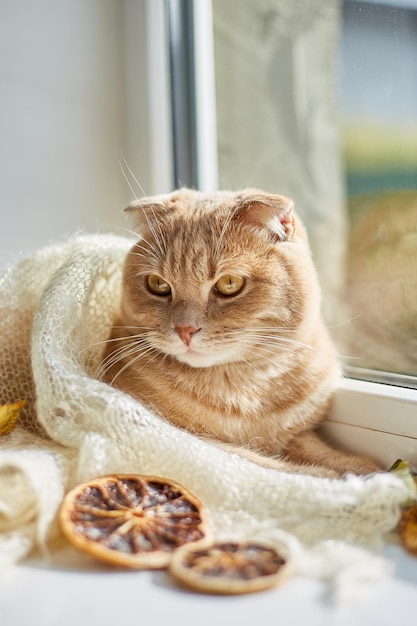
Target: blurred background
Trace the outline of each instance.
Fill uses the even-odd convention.
[[[298,211],[307,226],[323,289],[323,310],[349,375],[415,386],[417,371],[417,0],[55,0],[0,0],[0,217],[0,267],[4,268],[36,249],[80,231],[125,233],[130,226],[121,211],[133,197],[167,192],[182,184],[202,189],[257,187],[294,197]]]

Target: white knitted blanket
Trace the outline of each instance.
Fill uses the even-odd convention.
[[[187,486],[206,505],[216,535],[220,538],[266,538],[286,546],[292,557],[297,572],[334,581],[339,594],[350,593],[366,580],[371,580],[385,572],[387,564],[378,553],[383,537],[397,522],[401,502],[407,497],[407,489],[401,480],[390,474],[377,474],[364,479],[352,476],[342,480],[322,479],[264,469],[216,447],[172,426],[154,415],[130,397],[94,378],[103,346],[119,307],[122,264],[132,240],[106,235],[78,237],[66,243],[43,249],[5,272],[0,279],[0,404],[11,403],[23,398],[27,402],[19,425],[11,434],[0,438],[0,564],[5,565],[23,559],[32,548],[47,543],[55,523],[57,509],[66,490],[78,482],[110,472],[127,472],[156,475],[171,478]]]

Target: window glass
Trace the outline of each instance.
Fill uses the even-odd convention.
[[[417,2],[408,0],[397,2],[358,2],[344,1],[341,42],[341,90],[343,151],[350,229],[347,286],[347,296],[354,318],[347,328],[348,346],[351,353],[358,357],[357,364],[362,367],[406,373],[417,374]]]
[[[417,375],[417,0],[375,2],[304,0],[213,0],[219,183],[222,188],[258,187],[293,197],[298,211],[307,226],[323,289],[323,312],[350,373],[368,370],[386,371],[409,375]]]

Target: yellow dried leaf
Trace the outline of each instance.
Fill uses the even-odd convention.
[[[401,517],[397,527],[398,533],[403,544],[408,551],[415,556],[417,556],[417,505],[409,507],[402,511]]]
[[[409,493],[409,498],[403,503],[403,507],[408,507],[413,505],[417,500],[417,484],[415,472],[410,466],[408,462],[402,459],[398,459],[391,467],[389,471],[397,475],[404,483],[408,489]]]
[[[26,403],[24,400],[20,400],[12,404],[7,404],[0,406],[0,436],[7,435],[11,433],[15,427],[20,414],[21,410]]]

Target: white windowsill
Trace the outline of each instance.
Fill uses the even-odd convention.
[[[323,429],[324,434],[336,444],[354,452],[371,456],[385,467],[389,466],[398,458],[404,458],[411,464],[417,467],[417,390],[352,379],[344,379],[337,391],[330,416]]]

